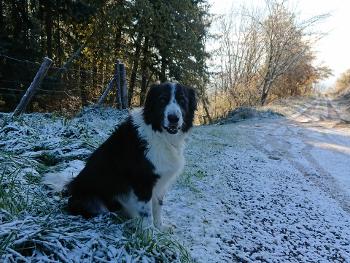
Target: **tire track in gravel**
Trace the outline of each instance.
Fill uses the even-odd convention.
[[[340,116],[329,100],[320,99],[312,102],[307,108],[303,109],[298,113],[292,115],[294,121],[284,120],[271,121],[268,125],[261,123],[268,132],[261,135],[262,141],[257,143],[258,133],[250,137],[251,144],[259,151],[262,152],[271,159],[277,160],[283,158],[287,160],[295,168],[302,174],[309,179],[318,187],[328,194],[332,198],[338,202],[339,206],[350,214],[350,197],[339,185],[335,178],[329,172],[325,170],[319,162],[312,156],[311,151],[316,147],[309,143],[313,138],[307,135],[306,129],[312,127],[318,122],[313,119],[316,117],[320,120],[324,120],[324,111],[327,111],[326,118],[339,120]],[[294,145],[289,141],[291,138],[298,139],[297,143],[303,144],[300,149],[300,157],[290,152]],[[328,141],[332,140],[335,144],[340,142],[334,139],[326,133],[321,133],[324,138]],[[316,116],[320,107],[327,106],[320,115]],[[297,122],[298,119],[304,120],[301,124]],[[348,156],[346,153],[338,152],[339,153]],[[306,123],[305,120],[309,119]]]
[[[300,136],[300,140],[304,143],[304,147],[301,151],[302,155],[308,162],[308,164],[317,172],[311,178],[314,183],[320,188],[330,195],[334,199],[338,201],[338,203],[345,211],[350,212],[350,198],[349,194],[344,191],[339,185],[339,183],[332,174],[325,169],[320,163],[311,153],[315,149],[315,145],[308,143],[314,139],[305,132],[301,131]],[[331,105],[328,100],[326,104],[327,118],[328,120],[332,120],[332,118],[339,118],[339,114],[335,111],[331,113],[330,109]],[[334,138],[327,133],[321,133],[322,136],[326,141],[336,143],[334,144],[339,144],[339,141]],[[335,153],[348,157],[350,157],[346,153],[339,151]],[[326,128],[322,128],[322,130],[329,130]]]
[[[307,142],[313,140],[306,132],[300,132],[300,138],[305,146],[301,152],[304,158],[307,160],[311,167],[313,167],[317,173],[316,176],[311,177],[313,182],[319,187],[323,190],[327,192],[333,199],[337,200],[339,204],[345,211],[350,212],[350,198],[349,194],[344,191],[336,180],[320,163],[311,153],[316,147],[311,144]],[[334,121],[336,124],[332,124],[331,128],[334,128],[341,119],[339,112],[335,109],[330,100],[327,97],[326,102],[326,109],[324,109],[327,115],[326,119],[330,121]],[[330,141],[336,144],[339,144],[339,140],[337,140],[333,137],[326,133],[321,133],[322,137],[323,137],[328,141]],[[338,151],[337,153],[344,156],[349,157],[349,155],[343,152]],[[328,130],[327,128],[325,129],[322,130]]]

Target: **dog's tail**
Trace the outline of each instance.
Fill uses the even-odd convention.
[[[75,160],[70,162],[69,162],[66,167],[62,170],[58,172],[52,172],[45,174],[42,181],[44,185],[48,186],[53,192],[60,192],[64,190],[65,190],[66,186],[71,180],[77,176],[84,166],[85,165],[83,161]]]

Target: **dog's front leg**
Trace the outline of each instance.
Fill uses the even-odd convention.
[[[152,198],[152,210],[154,223],[155,227],[159,229],[160,230],[164,230],[162,229],[163,223],[162,225],[161,211],[163,203],[163,197],[159,197],[155,195],[153,195]]]
[[[162,212],[161,214],[163,203],[163,196],[159,197],[160,196],[153,195],[152,198],[152,210],[153,214],[154,226],[157,228],[161,231],[166,232],[170,232],[173,230],[173,226],[164,224],[162,221]]]
[[[131,218],[141,218],[142,222],[142,227],[144,228],[148,228],[153,226],[152,204],[152,202],[151,198],[148,200],[140,199],[134,192],[130,192],[127,196],[122,196],[118,198],[118,200],[122,205],[124,209]]]
[[[153,223],[152,206],[152,201],[150,200],[147,202],[140,201],[138,205],[138,216],[141,218],[142,222],[142,228],[146,228],[153,227]]]

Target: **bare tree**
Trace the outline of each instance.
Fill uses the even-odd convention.
[[[315,39],[310,36],[314,35],[311,29],[313,25],[328,16],[327,14],[313,17],[305,21],[297,21],[295,14],[287,9],[285,0],[281,2],[274,0],[266,0],[267,12],[267,16],[263,21],[255,20],[260,27],[264,49],[265,60],[264,65],[260,71],[261,81],[258,87],[261,95],[260,100],[261,105],[265,104],[271,88],[277,79],[285,73],[294,65],[296,64],[309,54],[310,47]],[[321,36],[317,34],[316,39],[317,39]]]
[[[272,89],[284,88],[288,85],[277,86],[282,78],[287,81],[291,80],[290,85],[299,84],[290,89],[290,94],[298,94],[297,89],[303,89],[299,83],[307,85],[322,78],[321,67],[313,67],[312,64],[315,58],[312,51],[313,44],[323,35],[318,32],[313,32],[313,26],[328,16],[328,14],[316,16],[304,21],[299,20],[294,13],[287,8],[287,1],[265,0],[265,9],[241,8],[222,18],[219,24],[221,39],[220,45],[215,54],[216,62],[220,66],[214,77],[215,96],[214,100],[227,100],[224,104],[230,109],[235,106],[265,104]],[[274,94],[283,94],[282,90]],[[308,70],[302,71],[303,67]]]
[[[255,21],[251,19],[247,16],[243,15],[244,11],[237,13],[232,13],[230,17],[222,19],[220,23],[221,39],[221,44],[217,52],[217,56],[219,57],[221,67],[218,75],[221,85],[220,91],[228,93],[233,100],[233,104],[237,105],[242,104],[254,104],[254,100],[250,91],[251,88],[255,87],[256,77],[261,66],[261,58],[263,55],[263,46],[260,40],[260,33],[255,25]]]

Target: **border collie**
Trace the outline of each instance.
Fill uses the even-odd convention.
[[[161,216],[161,208],[163,204],[163,198],[169,186],[183,170],[184,164],[184,158],[183,154],[185,139],[193,123],[194,113],[196,109],[196,97],[193,89],[177,83],[169,82],[165,83],[152,85],[147,95],[144,107],[131,112],[130,116],[123,122],[103,144],[92,153],[82,171],[65,186],[69,196],[68,205],[68,210],[71,214],[83,216],[87,218],[122,207],[131,218],[141,217],[143,227],[154,226],[161,230],[166,230],[162,223]]]

